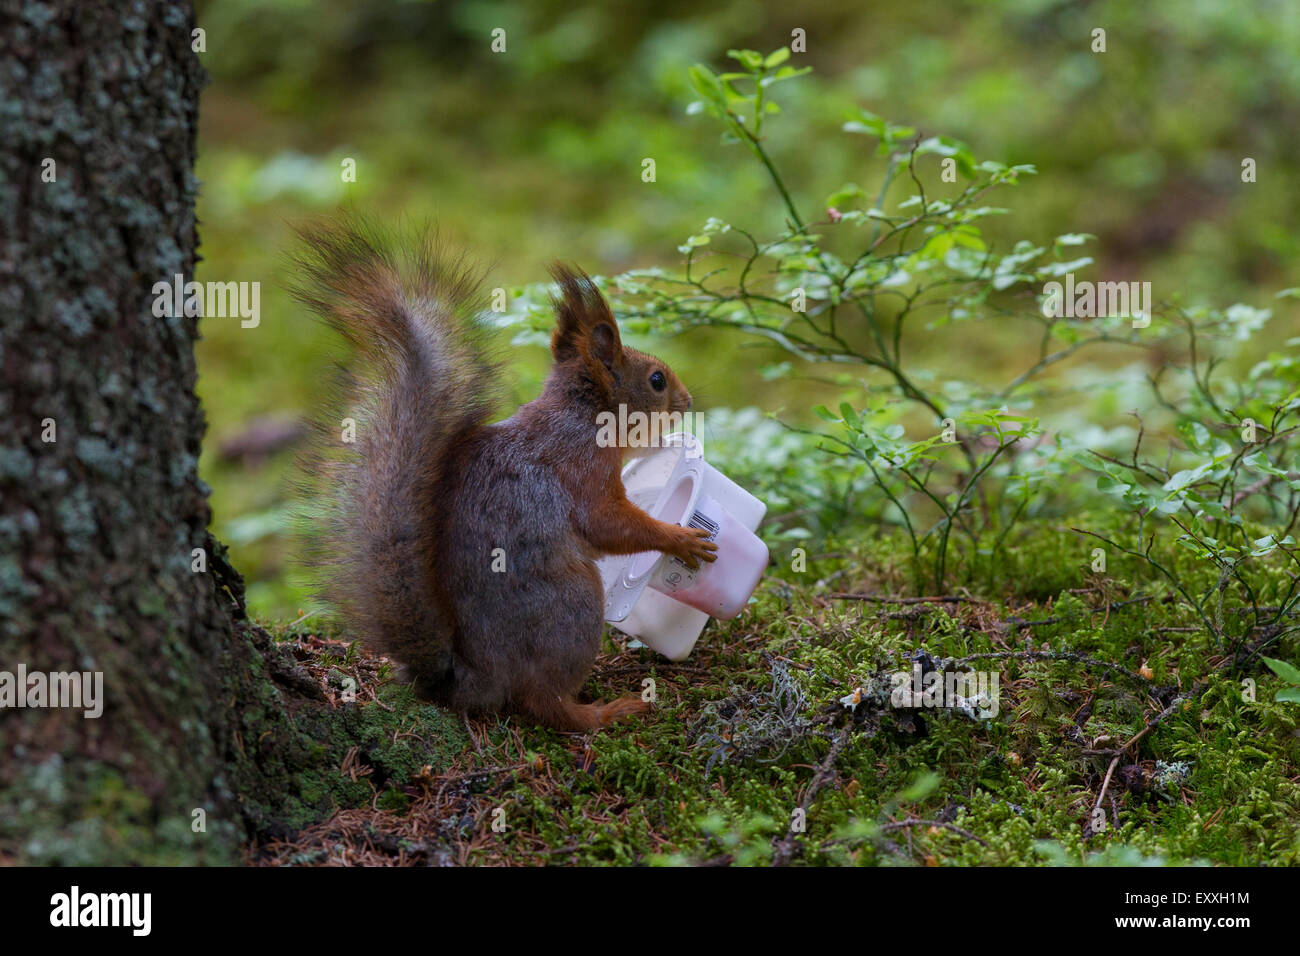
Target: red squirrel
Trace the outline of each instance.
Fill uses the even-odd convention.
[[[685,413],[692,396],[665,362],[624,345],[609,305],[588,276],[556,262],[551,271],[559,286],[551,348],[554,362],[540,395],[506,420],[490,424],[502,376],[491,355],[473,271],[459,258],[448,257],[426,235],[398,242],[362,220],[348,218],[302,227],[294,295],[347,340],[354,355],[343,413],[357,420],[355,441],[319,458],[329,505],[316,543],[325,553],[328,598],[367,645],[401,663],[418,696],[462,712],[515,713],[555,729],[586,732],[650,708],[635,694],[592,705],[574,699],[593,667],[604,625],[604,593],[595,558],[654,550],[677,556],[692,567],[716,559],[716,546],[701,530],[658,521],[628,501],[620,475],[625,449],[598,443],[597,416],[604,412]]]

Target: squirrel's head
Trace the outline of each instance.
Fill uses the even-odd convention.
[[[591,385],[601,411],[619,412],[619,406],[625,406],[627,413],[684,413],[691,408],[691,395],[666,363],[650,355],[622,345],[616,321],[608,304],[590,278],[581,272],[557,263],[550,270],[560,286],[561,297],[555,301],[557,325],[552,337],[551,348],[557,367],[573,368]]]

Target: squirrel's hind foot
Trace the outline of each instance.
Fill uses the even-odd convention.
[[[651,704],[634,695],[627,695],[606,703],[590,704],[581,704],[569,699],[555,697],[550,700],[534,700],[525,703],[522,709],[541,724],[560,730],[574,732],[598,730],[618,720],[647,713],[651,708]]]
[[[651,704],[635,695],[627,695],[604,704],[594,705],[600,727],[625,718],[648,713],[651,708]]]

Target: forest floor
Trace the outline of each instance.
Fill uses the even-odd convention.
[[[1296,634],[1274,641],[1245,625],[1235,646],[1219,647],[1193,612],[1154,580],[1113,568],[1110,576],[1079,568],[1077,545],[1056,529],[1038,528],[989,576],[958,568],[967,585],[939,595],[915,595],[904,586],[903,558],[882,541],[811,561],[819,574],[769,576],[746,611],[732,622],[710,622],[690,659],[674,664],[612,630],[586,690],[593,700],[652,690],[657,703],[649,715],[590,734],[564,734],[538,728],[517,718],[457,718],[464,736],[448,740],[448,718],[427,722],[405,688],[388,680],[391,668],[337,635],[282,627],[277,635],[338,708],[383,708],[391,736],[445,758],[378,770],[366,746],[335,754],[342,795],[328,817],[256,839],[248,861],[264,865],[536,865],[540,864],[697,865],[1093,865],[1172,864],[1283,865],[1300,863],[1300,706],[1273,700],[1283,683],[1259,662],[1259,651],[1295,662]],[[981,672],[989,696],[939,707],[898,695],[928,672]],[[1244,610],[1227,599],[1215,612],[1229,621]],[[340,695],[347,685],[363,688],[350,703]]]

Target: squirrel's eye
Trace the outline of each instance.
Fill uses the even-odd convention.
[[[650,377],[649,381],[652,387],[657,391],[663,391],[666,386],[666,379],[662,371],[655,371]]]

